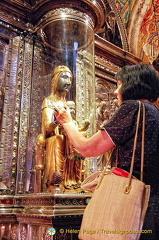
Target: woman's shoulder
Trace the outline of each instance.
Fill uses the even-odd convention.
[[[134,100],[125,100],[119,107],[117,112],[124,112],[126,114],[133,111],[133,112],[137,110],[138,109],[138,105],[139,105],[138,101]]]
[[[130,107],[130,108],[134,106],[138,106],[139,104],[140,103],[136,100],[127,100],[123,101],[124,102],[120,105],[123,107],[123,106],[126,107],[124,106],[129,107]]]
[[[127,100],[125,101],[119,106],[117,110],[112,116],[108,122],[107,124],[112,124],[112,122],[118,125],[122,124],[120,123],[124,123],[127,124],[124,122],[131,122],[134,117],[136,116],[138,108],[138,102],[134,100]]]
[[[123,102],[120,107],[119,112],[124,114],[126,115],[130,113],[131,111],[131,114],[136,114],[138,110],[139,105],[139,101],[137,100],[127,100]],[[159,114],[159,110],[158,109],[154,104],[150,102],[145,100],[141,100],[141,103],[145,105],[146,115],[147,117],[152,118],[157,118],[158,120],[156,121],[159,121],[158,114]],[[141,110],[142,112],[142,107]]]

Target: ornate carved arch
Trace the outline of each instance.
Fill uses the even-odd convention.
[[[108,23],[107,24],[107,19],[110,15],[112,17],[114,13],[115,20],[117,29],[116,27],[115,31],[117,32],[115,33],[120,35],[118,39],[117,38],[118,42],[119,42],[121,38],[121,45],[123,46],[117,45],[117,46],[121,47],[123,50],[128,51],[129,51],[129,47],[127,35],[126,29],[123,22],[119,12],[116,5],[115,0],[105,0],[106,10],[105,24],[104,24],[102,29],[96,34],[101,35],[102,37],[116,45],[115,42],[110,41],[105,34],[104,35],[102,31],[103,30],[107,31],[107,27]],[[102,35],[101,34],[102,32]]]
[[[107,1],[109,4],[112,10],[114,11],[116,18],[119,30],[122,42],[122,48],[127,51],[129,51],[129,46],[128,42],[126,29],[123,23],[122,19],[118,10],[116,6],[115,0],[107,0]]]
[[[133,7],[130,15],[128,29],[127,28],[128,37],[128,41],[130,48],[130,52],[134,54],[134,55],[138,55],[138,41],[140,32],[140,28],[143,20],[143,17],[150,3],[150,0],[136,0]]]

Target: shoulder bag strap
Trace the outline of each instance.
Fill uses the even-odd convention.
[[[139,104],[138,112],[137,116],[136,129],[134,140],[133,150],[131,163],[130,167],[129,180],[128,184],[125,189],[124,191],[125,193],[129,193],[131,188],[132,175],[133,171],[135,155],[136,148],[137,142],[138,132],[140,119],[141,113],[141,106],[142,104],[143,112],[142,129],[142,135],[141,152],[141,160],[140,177],[141,182],[143,179],[143,174],[144,158],[144,148],[145,132],[145,108],[144,104],[139,101],[138,100]]]
[[[142,128],[142,141],[141,156],[141,161],[140,176],[140,180],[143,181],[143,175],[144,161],[144,154],[145,150],[144,152],[145,142],[145,106],[142,102],[143,115]]]

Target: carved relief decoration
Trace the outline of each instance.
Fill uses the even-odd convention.
[[[0,223],[0,239],[4,239],[17,240],[18,238],[18,223],[16,218],[15,215],[11,214],[1,214]]]
[[[25,176],[25,172],[27,161],[26,157],[27,149],[28,134],[29,126],[29,118],[28,118],[30,111],[30,100],[31,88],[32,66],[33,46],[33,41],[31,36],[27,36],[24,40],[22,38],[22,41],[24,41],[22,45],[19,45],[23,48],[21,49],[25,49],[25,54],[23,55],[23,59],[21,64],[23,65],[23,69],[22,86],[21,105],[19,129],[19,136],[18,157],[18,167],[17,172],[18,170],[17,183],[17,192],[19,193],[23,193],[25,189],[23,189],[24,187],[24,182],[26,181]]]
[[[3,115],[1,140],[2,144],[1,152],[2,162],[3,167],[2,168],[2,180],[6,185],[9,189],[2,191],[2,195],[5,192],[12,194],[14,194],[15,187],[16,167],[17,142],[18,140],[18,121],[19,117],[17,113],[17,117],[16,122],[14,119],[16,108],[19,113],[20,105],[20,101],[17,101],[16,106],[15,103],[15,97],[17,93],[18,95],[18,88],[16,93],[17,83],[16,74],[16,70],[18,59],[17,53],[19,46],[19,37],[15,37],[10,43],[9,47],[8,58],[8,62],[6,78],[5,94],[4,99]],[[15,133],[13,136],[13,131],[15,131]],[[13,159],[12,157],[13,154]]]
[[[4,102],[5,88],[5,80],[7,69],[8,55],[9,45],[9,41],[5,40],[6,39],[1,38],[0,43],[0,139],[1,137],[1,132],[3,111]],[[0,29],[1,31],[2,33],[2,28]]]
[[[109,120],[117,109],[118,108],[117,104],[117,100],[114,94],[114,92],[116,89],[116,81],[114,77],[120,68],[115,64],[111,62],[111,61],[104,58],[96,55],[95,58],[95,62],[96,72],[95,70],[96,76],[96,107],[97,105],[96,112],[96,124],[97,130],[101,128],[101,126]],[[97,158],[95,163],[96,169],[97,171],[103,170],[103,168],[106,164],[106,162],[109,158],[110,153],[108,152],[98,157]]]
[[[98,129],[111,118],[117,108],[116,98],[113,93],[116,89],[116,84],[110,82],[100,78],[97,78],[96,81],[96,101],[97,105],[96,114],[97,130]]]
[[[91,125],[91,126],[88,130],[88,136],[91,136],[96,131],[95,120],[95,108],[96,110],[95,101],[95,90],[94,85],[95,87],[93,72],[94,74],[94,63],[92,60],[92,55],[85,51],[80,50],[78,54],[78,57],[76,63],[76,119],[81,125],[84,119],[88,119],[90,121]],[[85,159],[84,163],[85,169],[87,176],[90,172],[92,168],[92,161],[94,161],[90,158],[91,159]]]
[[[126,27],[125,26],[122,17],[121,19],[120,11],[118,10],[116,2],[113,0],[104,0],[106,8],[105,22],[101,29],[100,28],[97,32],[98,35],[112,43],[122,48],[127,51],[129,51],[129,47],[128,43]]]
[[[37,42],[34,47],[33,69],[32,82],[31,92],[30,107],[30,113],[28,137],[27,157],[26,176],[26,191],[32,191],[34,190],[29,188],[31,187],[30,182],[30,181],[33,176],[30,171],[32,169],[32,165],[34,161],[34,152],[35,140],[38,135],[41,131],[41,107],[43,99],[49,94],[51,81],[50,83],[51,76],[48,65],[49,67],[50,61],[49,63],[50,58],[45,55],[42,50],[42,46]]]

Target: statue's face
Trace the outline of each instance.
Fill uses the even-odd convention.
[[[62,72],[60,75],[57,85],[57,91],[62,92],[68,92],[70,90],[72,81],[72,76],[70,72]]]

